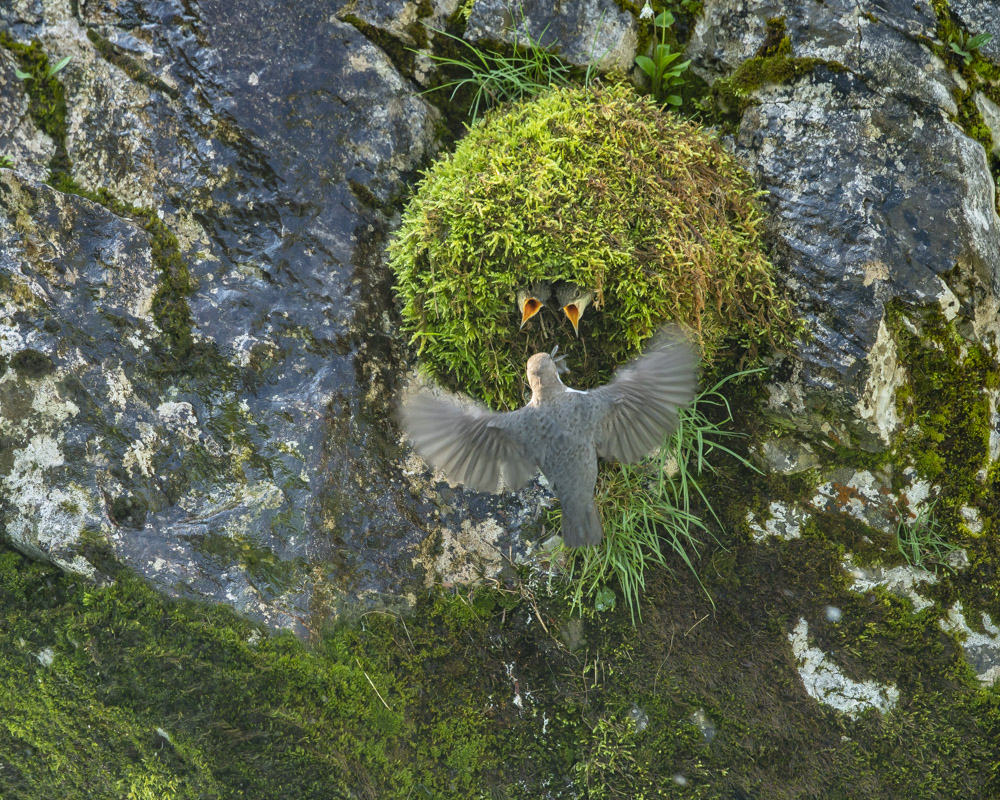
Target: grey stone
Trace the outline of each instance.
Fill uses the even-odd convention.
[[[118,200],[149,210],[178,241],[178,254],[195,282],[191,294],[174,298],[191,312],[194,358],[173,365],[154,304],[163,279],[150,236],[131,216],[39,184],[50,153],[30,149],[31,126],[2,129],[18,152],[18,172],[0,171],[0,436],[11,447],[0,449],[1,530],[21,550],[99,580],[102,554],[116,557],[167,592],[224,602],[269,625],[304,631],[356,603],[404,604],[439,568],[426,545],[463,528],[494,531],[495,551],[518,556],[518,531],[539,517],[538,486],[518,497],[492,498],[450,491],[399,465],[399,435],[391,422],[397,379],[408,367],[396,335],[390,277],[381,257],[395,202],[435,151],[438,116],[379,48],[317,0],[295,4],[92,0],[74,17],[66,4],[39,5],[26,35],[40,36],[46,52],[74,55],[61,75],[69,108],[67,145],[75,179],[86,190],[108,189]],[[17,84],[4,83],[0,99],[22,121],[24,101]]]
[[[588,2],[552,4],[535,0],[512,4],[507,0],[475,0],[467,25],[464,38],[473,43],[495,41],[526,44],[528,40],[544,48],[555,49],[567,63],[582,67],[595,63],[602,70],[630,70],[634,61],[638,39],[636,18],[622,9],[612,0],[592,0]]]
[[[921,40],[935,37],[936,19],[928,3],[893,2],[877,4],[841,2],[814,4],[709,2],[696,28],[687,54],[694,58],[693,67],[710,80],[729,74],[763,45],[768,19],[782,16],[795,55],[834,61],[837,69],[819,66],[790,85],[760,87],[741,118],[735,148],[767,190],[775,257],[811,335],[774,374],[781,387],[772,392],[771,409],[781,413],[781,395],[795,404],[784,409],[797,427],[871,450],[879,450],[898,430],[893,394],[903,378],[883,321],[886,303],[894,300],[913,305],[938,304],[946,316],[966,319],[987,344],[996,338],[995,308],[1000,279],[1000,222],[995,211],[994,188],[983,148],[949,120],[956,112],[952,91],[960,82]]]
[[[8,50],[0,48],[0,157],[6,156],[22,174],[33,180],[43,180],[47,174],[47,164],[55,152],[55,144],[48,135],[38,129],[28,112],[29,102],[23,82],[15,76],[14,70],[18,67],[17,61]]]
[[[1000,155],[1000,106],[998,106],[981,92],[974,93],[974,101],[982,117],[984,122],[990,130],[991,135],[993,139],[993,146],[991,151],[993,155]]]

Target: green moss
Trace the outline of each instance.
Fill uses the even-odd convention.
[[[721,347],[751,351],[791,339],[790,307],[777,287],[760,241],[763,217],[751,181],[711,135],[620,86],[602,90],[560,89],[490,117],[470,131],[454,153],[430,170],[409,205],[389,252],[407,327],[426,366],[447,385],[464,389],[501,408],[522,404],[523,364],[530,354],[557,344],[569,357],[574,385],[590,386],[607,378],[613,368],[638,352],[643,342],[667,320],[677,320],[698,334],[710,359]],[[569,279],[593,290],[595,301],[582,320],[582,339],[574,339],[570,325],[546,310],[519,332],[514,291],[538,279]]]
[[[7,31],[0,31],[0,45],[10,51],[18,60],[21,71],[32,75],[25,82],[25,90],[29,98],[29,113],[37,126],[52,138],[56,150],[48,166],[52,175],[68,171],[69,159],[65,145],[67,108],[64,88],[58,77],[49,74],[50,65],[48,57],[37,40],[27,44],[16,41]]]
[[[993,358],[979,345],[966,342],[936,308],[918,315],[906,315],[899,306],[887,308],[886,321],[897,344],[900,360],[908,369],[908,383],[897,395],[897,408],[907,430],[902,441],[895,445],[898,451],[910,454],[919,475],[941,487],[943,505],[954,513],[963,505],[974,504],[983,495],[983,487],[975,475],[987,464],[990,411],[985,388],[996,383],[998,373]],[[918,322],[918,334],[905,324],[904,319]]]
[[[678,580],[651,574],[643,627],[634,631],[624,608],[586,624],[584,642],[571,654],[541,628],[555,631],[568,609],[560,590],[479,589],[465,596],[431,592],[406,619],[388,613],[366,612],[355,623],[328,626],[308,646],[286,635],[270,636],[223,608],[166,600],[124,573],[107,587],[89,587],[0,547],[0,795],[67,798],[252,796],[256,798],[569,797],[703,798],[820,796],[846,798],[989,796],[1000,790],[994,741],[1000,734],[1000,691],[976,687],[952,637],[941,632],[931,614],[912,614],[906,603],[880,592],[863,596],[847,592],[836,546],[809,537],[761,546],[735,542],[701,571],[717,603],[712,615],[696,580],[678,569]],[[852,723],[806,697],[788,654],[787,630],[805,613],[813,640],[854,677],[895,683],[902,695],[900,705],[885,718],[869,714]],[[844,622],[831,626],[811,616],[825,602],[843,608]],[[47,647],[55,658],[48,667],[37,658]]]
[[[790,38],[786,35],[784,18],[772,18],[767,21],[767,32],[764,41],[755,56],[745,61],[728,77],[719,79],[713,84],[712,91],[717,111],[722,118],[737,121],[751,100],[754,92],[765,86],[787,84],[821,66],[834,71],[840,71],[845,68],[839,63],[816,58],[802,58],[794,56]]]

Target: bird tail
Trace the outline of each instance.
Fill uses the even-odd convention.
[[[603,536],[603,531],[601,519],[597,506],[592,501],[588,504],[573,504],[568,507],[564,504],[562,511],[562,533],[564,544],[572,548],[599,544]]]

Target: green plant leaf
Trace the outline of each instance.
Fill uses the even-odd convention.
[[[640,55],[635,58],[636,63],[645,74],[652,78],[655,75],[656,67],[652,59],[644,55]]]
[[[674,15],[668,10],[664,10],[654,19],[654,26],[660,28],[664,28],[672,26],[675,21]]]
[[[681,55],[680,53],[672,53],[670,45],[661,44],[654,47],[653,59],[658,66],[662,67],[670,63]]]
[[[66,56],[53,66],[50,67],[48,71],[48,78],[54,75],[63,69],[69,63],[73,56]]]
[[[993,35],[989,33],[981,33],[974,36],[965,43],[968,50],[978,49],[978,48],[992,40]]]
[[[616,601],[616,595],[614,591],[607,586],[603,586],[596,593],[594,604],[596,611],[601,612],[611,610],[615,607]]]
[[[681,106],[683,101],[681,97],[677,95],[670,95],[666,97],[666,102],[672,105],[677,106]]]
[[[688,60],[679,64],[675,64],[671,69],[671,74],[678,75],[688,69],[691,62],[692,61]],[[679,53],[675,55],[680,55]]]
[[[23,72],[16,67],[14,70],[16,77],[22,80],[30,80],[33,76],[29,73]]]

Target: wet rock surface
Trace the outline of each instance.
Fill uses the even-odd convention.
[[[65,54],[74,60],[60,75],[67,94],[66,147],[80,191],[107,190],[104,205],[42,185],[50,150],[32,129],[23,86],[4,75],[0,98],[14,112],[0,142],[18,170],[0,172],[0,278],[3,282],[0,334],[4,502],[4,533],[16,546],[88,575],[101,575],[101,547],[169,591],[221,600],[272,625],[306,629],[310,618],[370,596],[400,597],[425,581],[425,566],[415,560],[431,529],[459,530],[521,507],[507,499],[456,496],[433,503],[421,497],[399,469],[399,436],[392,414],[399,376],[407,371],[405,354],[395,338],[390,283],[380,259],[393,203],[436,150],[437,114],[376,46],[322,3],[232,5],[201,2],[82,3],[79,11],[27,4],[3,13],[11,33],[39,37],[53,62]],[[163,289],[171,269],[189,272],[191,291]],[[503,527],[497,546],[512,548],[510,527]],[[184,353],[172,352],[170,341],[190,337]],[[166,301],[181,316],[161,319]]]
[[[25,552],[100,583],[124,562],[163,592],[228,604],[254,620],[307,635],[332,615],[423,602],[417,615],[378,614],[336,630],[335,646],[291,658],[289,641],[228,617],[203,631],[204,605],[158,604],[128,578],[101,588],[75,578],[40,576],[3,553],[6,694],[0,691],[3,781],[25,796],[72,796],[24,790],[6,758],[51,777],[48,759],[93,751],[93,733],[121,727],[126,735],[103,746],[99,776],[82,775],[78,796],[94,796],[95,779],[149,790],[151,773],[208,775],[189,796],[211,796],[263,780],[283,798],[300,786],[393,797],[387,763],[418,791],[454,791],[456,775],[491,789],[584,796],[599,778],[624,797],[688,787],[705,796],[995,796],[995,748],[1000,645],[996,592],[997,392],[969,368],[935,376],[932,393],[972,383],[974,396],[921,414],[943,418],[941,439],[983,446],[945,452],[936,482],[905,459],[938,452],[897,401],[917,374],[904,340],[923,331],[885,315],[889,305],[936,306],[956,337],[921,340],[927,351],[965,357],[996,342],[998,225],[986,151],[955,123],[961,80],[932,50],[938,30],[929,4],[707,4],[689,53],[709,80],[729,75],[766,44],[769,19],[782,18],[796,58],[820,59],[804,76],[754,89],[731,141],[770,192],[775,259],[808,320],[811,337],[772,370],[766,403],[782,422],[774,439],[754,445],[772,474],[721,473],[725,530],[702,550],[694,572],[650,570],[638,630],[623,606],[567,615],[564,588],[552,572],[511,570],[550,496],[537,484],[515,498],[478,495],[438,480],[404,445],[393,420],[396,397],[415,376],[400,337],[382,252],[398,204],[438,146],[439,115],[425,101],[394,43],[424,47],[425,32],[456,14],[458,3],[231,4],[216,0],[18,0],[0,4],[0,29],[73,62],[60,75],[69,99],[65,145],[79,194],[45,184],[57,145],[30,117],[24,83],[10,78],[17,59],[0,46],[0,148],[16,169],[0,169],[0,534]],[[955,549],[915,566],[900,548],[900,533],[919,524]],[[974,34],[1000,19],[996,4],[952,3],[953,15]],[[22,720],[48,722],[54,707],[73,724],[27,747]],[[540,24],[598,19],[606,3],[560,7]],[[905,433],[928,451],[880,461],[872,456]],[[471,4],[485,41],[509,34],[481,23],[500,6]],[[508,565],[477,599],[463,584]],[[944,426],[972,406],[978,427]],[[929,525],[950,498],[956,518]],[[185,767],[161,758],[177,740]],[[274,694],[243,692],[258,680]],[[222,734],[208,743],[205,717]],[[137,774],[109,771],[118,759]],[[261,737],[260,712],[275,725]]]
[[[608,0],[586,3],[553,4],[529,1],[513,6],[504,0],[476,0],[472,7],[464,37],[474,43],[500,40],[511,45],[515,40],[522,44],[530,40],[558,52],[565,62],[582,68],[594,63],[605,69],[629,70],[632,66],[637,44],[637,24],[634,16]]]
[[[876,348],[887,303],[938,304],[949,319],[958,316],[976,326],[976,338],[995,340],[995,326],[989,323],[1000,283],[1000,229],[993,184],[984,150],[953,121],[957,111],[954,93],[962,81],[927,45],[936,41],[936,16],[928,3],[808,4],[769,3],[746,10],[742,4],[709,2],[696,25],[688,53],[696,70],[710,81],[726,76],[767,46],[768,20],[781,19],[795,58],[819,60],[807,75],[783,85],[763,84],[756,88],[739,122],[736,146],[768,191],[776,258],[804,315],[810,336],[777,379],[792,389],[798,422],[820,432],[824,410],[848,420],[839,435],[874,450],[894,426],[885,403],[877,415],[866,397],[882,393],[893,372]]]

